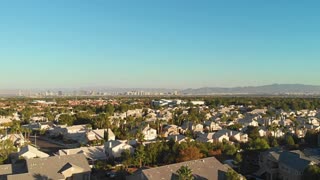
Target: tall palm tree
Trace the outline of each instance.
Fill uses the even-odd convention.
[[[20,122],[16,121],[13,121],[11,128],[10,134],[11,133],[13,132],[17,134],[17,133],[22,131],[21,130]]]
[[[177,170],[177,172],[179,176],[179,180],[193,180],[194,178],[192,172],[192,170],[187,166],[181,166],[179,170]]]

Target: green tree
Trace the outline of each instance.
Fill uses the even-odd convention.
[[[10,132],[13,133],[17,133],[21,132],[21,126],[19,121],[14,121],[13,120],[12,125],[10,129]]]
[[[94,128],[105,129],[110,128],[111,126],[111,124],[110,119],[108,114],[100,114],[96,117],[95,117],[92,123],[93,123]]]
[[[249,138],[253,139],[254,140],[260,137],[259,131],[258,127],[250,126],[248,126],[247,129],[246,133],[248,134]]]
[[[273,147],[278,147],[279,146],[278,142],[276,138],[272,138],[271,145]]]
[[[249,142],[249,148],[255,150],[265,150],[270,148],[269,144],[268,144],[267,140],[266,140],[262,138],[258,138]]]
[[[193,160],[197,160],[203,157],[204,156],[197,147],[191,146],[188,147],[183,149],[182,148],[179,152],[179,157],[177,159],[178,162],[183,162]]]
[[[130,150],[125,150],[125,151],[121,153],[121,156],[122,164],[124,164],[125,168],[128,169],[128,168],[132,163],[133,160],[131,155]]]
[[[146,158],[146,154],[144,148],[144,146],[143,145],[139,145],[136,149],[134,157],[135,157],[136,165],[137,163],[140,169],[143,165],[143,161],[144,162]]]
[[[295,145],[295,142],[292,136],[291,135],[287,135],[285,140],[287,145],[291,146]]]
[[[15,147],[13,142],[11,140],[7,139],[8,140],[5,140],[1,142],[0,143],[1,147],[0,145],[0,164],[3,164],[8,158],[10,154],[16,152],[16,147]]]
[[[53,115],[51,112],[45,112],[44,117],[45,117],[49,120],[47,121],[53,121],[55,117]]]
[[[105,107],[105,113],[109,116],[113,116],[115,109],[113,105],[109,104],[108,103]]]
[[[305,142],[309,145],[313,146],[317,146],[318,142],[318,133],[316,131],[312,130],[308,130],[305,136]]]
[[[228,143],[225,143],[223,146],[223,152],[225,155],[232,156],[237,152],[237,148],[233,145]]]
[[[136,134],[136,138],[139,143],[141,144],[146,140],[144,138],[146,137],[144,135],[141,131],[140,129]]]
[[[192,171],[188,166],[181,166],[180,169],[177,170],[177,173],[179,177],[179,180],[192,180],[194,179]]]
[[[235,157],[235,159],[234,159],[236,164],[240,164],[242,161],[242,155],[239,153],[237,153]]]
[[[73,125],[75,120],[75,117],[67,114],[64,114],[60,115],[59,119],[59,123],[60,125],[64,125],[67,124],[69,126]]]
[[[316,165],[309,165],[304,171],[302,177],[302,179],[311,180],[311,179],[318,180],[320,179],[320,167]]]
[[[244,180],[245,178],[238,174],[238,173],[231,169],[229,169],[226,174],[226,180]]]

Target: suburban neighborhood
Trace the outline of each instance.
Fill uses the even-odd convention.
[[[195,179],[268,179],[272,180],[281,179],[294,179],[299,180],[308,175],[312,174],[312,168],[317,168],[320,162],[319,133],[320,103],[319,99],[253,98],[187,98],[181,99],[164,99],[156,100],[148,98],[83,99],[73,100],[60,98],[56,101],[17,98],[13,99],[1,99],[0,107],[1,141],[2,145],[0,149],[1,154],[0,179],[15,179],[19,178],[36,179],[153,179],[163,179],[178,178],[182,176],[179,172],[186,171]],[[45,167],[50,164],[50,168]]]

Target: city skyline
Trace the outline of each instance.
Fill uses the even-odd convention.
[[[106,1],[36,1],[24,2],[3,2],[0,8],[0,16],[4,18],[0,26],[0,59],[1,64],[0,79],[0,89],[65,88],[98,87],[133,88],[175,88],[179,89],[207,87],[224,87],[257,86],[277,83],[282,84],[301,84],[320,85],[318,68],[320,64],[319,57],[320,26],[317,21],[320,15],[318,11],[320,3],[316,1],[303,2],[285,1],[280,2],[276,1],[261,2],[253,1],[204,1],[200,2],[186,1],[127,1],[116,2]]]

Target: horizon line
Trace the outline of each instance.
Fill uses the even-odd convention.
[[[270,83],[272,84],[256,85],[236,86],[232,86],[228,87],[224,86],[212,86],[192,87],[181,88],[167,87],[105,87],[101,86],[75,87],[45,87],[25,88],[0,88],[0,91],[10,91],[29,90],[83,90],[102,89],[113,89],[132,90],[138,90],[142,89],[147,90],[182,90],[193,89],[212,88],[224,88],[228,89],[237,88],[259,87],[267,86],[280,85],[293,85],[312,86],[319,86],[320,88],[320,85],[311,84],[295,83]]]

